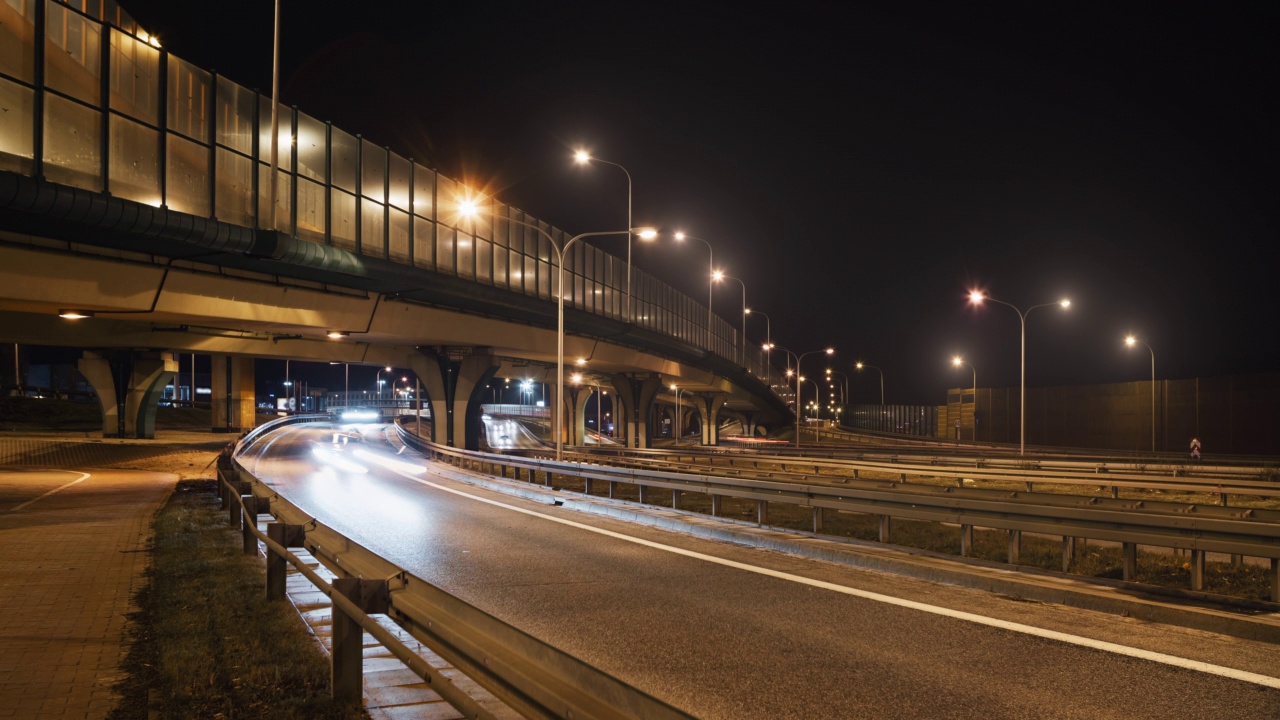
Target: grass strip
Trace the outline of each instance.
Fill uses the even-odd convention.
[[[227,526],[225,511],[219,511],[214,480],[188,480],[180,482],[168,503],[155,517],[148,583],[137,596],[133,643],[123,668],[128,674],[117,688],[123,700],[109,717],[113,720],[140,718],[200,718],[347,719],[368,718],[359,704],[337,704],[330,699],[328,658],[289,602],[267,602],[261,558],[241,554],[241,536]]]

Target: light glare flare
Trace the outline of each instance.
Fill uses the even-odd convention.
[[[364,474],[368,472],[367,468],[359,464],[341,457],[338,454],[320,446],[313,446],[313,453],[317,458],[326,464],[348,473]]]
[[[585,164],[591,161],[591,155],[585,150],[580,149],[574,152],[574,161],[578,164]]]

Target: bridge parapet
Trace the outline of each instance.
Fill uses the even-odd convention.
[[[276,204],[270,207],[271,100],[169,53],[113,3],[0,2],[0,96],[11,110],[0,129],[0,172],[35,182],[0,182],[0,229],[47,228],[50,213],[85,226],[74,241],[110,244],[114,235],[91,231],[98,226],[158,239],[153,247],[174,256],[191,254],[190,247],[273,259],[272,272],[318,268],[355,275],[376,272],[380,262],[474,288],[468,293],[496,293],[512,306],[564,296],[571,310],[570,329],[581,332],[599,319],[625,323],[652,337],[705,353],[703,363],[758,379],[760,393],[771,394],[769,355],[748,344],[733,324],[715,316],[707,333],[707,308],[645,272],[632,270],[630,316],[626,316],[627,266],[623,260],[584,244],[572,248],[566,259],[566,287],[558,287],[549,240],[524,223],[537,224],[563,243],[567,233],[390,150],[291,108],[281,108]],[[481,218],[463,219],[457,210],[464,199],[488,210]]]

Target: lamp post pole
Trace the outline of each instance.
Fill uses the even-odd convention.
[[[798,355],[783,347],[774,345],[773,348],[782,350],[795,359],[796,395],[796,406],[795,447],[800,448],[800,422],[802,410],[801,387],[801,368],[800,364],[803,358],[809,355],[825,352],[828,355],[834,355],[834,348],[827,348],[819,350],[809,351]]]
[[[971,432],[971,440],[976,442],[976,370],[973,365],[965,361],[959,356],[955,356],[952,360],[954,367],[968,366],[973,373],[973,413],[974,423]],[[961,395],[961,405],[963,406],[962,397]]]
[[[717,272],[712,276],[717,280],[732,280],[739,283],[742,289],[742,306],[743,310],[742,319],[742,334],[739,345],[739,361],[742,366],[746,368],[746,360],[745,356],[746,348],[746,321],[747,309],[745,289],[745,284],[741,279],[727,275],[721,272]]]
[[[1026,317],[1032,310],[1042,307],[1058,305],[1065,309],[1070,307],[1071,302],[1068,298],[1055,303],[1048,303],[1031,306],[1025,312],[1011,304],[994,298],[980,291],[974,291],[970,293],[970,301],[975,305],[980,303],[984,300],[989,300],[1011,308],[1019,315],[1021,327],[1020,377],[1020,457],[1025,455],[1025,404],[1026,399],[1025,390],[1025,323]]]
[[[856,362],[854,368],[860,371],[865,368],[875,369],[879,373],[880,385],[880,404],[882,407],[885,403],[884,384],[884,375],[881,368],[861,362]]]
[[[680,442],[680,418],[681,414],[680,397],[682,389],[673,383],[670,387],[675,393],[676,401],[674,415],[674,441],[678,449]]]
[[[706,240],[680,232],[677,232],[674,237],[678,241],[682,241],[687,238],[701,242],[706,246],[709,252],[708,287],[707,344],[707,350],[710,352],[712,348],[713,328],[713,317],[712,308],[715,273],[713,251],[711,244]]]
[[[1139,343],[1145,346],[1149,350],[1151,361],[1151,430],[1152,453],[1156,452],[1156,390],[1155,367],[1155,360],[1154,351],[1148,343],[1139,340],[1134,336],[1130,335],[1124,339],[1127,346],[1132,347]]]
[[[634,233],[644,240],[651,240],[657,236],[657,230],[649,227],[631,228],[625,231],[607,231],[583,233],[570,238],[562,248],[550,233],[535,224],[508,218],[507,222],[521,225],[532,228],[547,238],[555,253],[558,268],[556,289],[557,299],[557,392],[555,412],[556,460],[561,461],[563,452],[563,419],[564,365],[564,259],[568,251],[574,243],[585,238],[619,235],[628,235],[628,257],[630,258],[630,236]],[[471,216],[480,211],[474,202],[467,201],[460,205],[461,215]],[[578,155],[579,162],[584,162],[594,159],[581,150]],[[630,278],[630,259],[628,259],[628,281]],[[630,302],[630,294],[628,288],[628,307]],[[630,313],[628,309],[628,322],[630,322]]]
[[[763,316],[766,321],[766,343],[762,346],[766,354],[764,359],[765,363],[765,372],[764,376],[767,384],[771,384],[771,377],[772,369],[771,362],[768,355],[772,348],[771,335],[771,321],[768,315],[757,310],[748,308],[744,310],[744,314],[749,315],[753,314]]]
[[[583,150],[575,151],[575,161],[579,164],[586,164],[590,162],[596,162],[613,166],[621,170],[627,178],[628,188],[628,216],[627,223],[628,231],[609,234],[627,234],[627,273],[625,311],[626,322],[634,322],[632,312],[632,244],[631,240],[632,230],[632,179],[626,168],[620,164],[593,156]]]

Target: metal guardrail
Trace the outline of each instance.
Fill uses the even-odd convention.
[[[243,530],[245,553],[256,553],[258,539],[267,547],[267,596],[283,598],[285,563],[292,564],[333,601],[333,691],[336,698],[359,699],[362,685],[361,630],[369,632],[467,718],[495,717],[376,622],[370,614],[384,614],[515,711],[529,718],[595,718],[623,720],[678,720],[692,717],[484,612],[386,560],[310,516],[249,473],[227,452],[219,462],[219,491],[232,526]],[[339,578],[328,584],[288,550],[292,547],[304,547]],[[257,516],[267,512],[279,522],[269,523],[266,534],[257,529]]]
[[[974,526],[1009,532],[1009,563],[1017,563],[1022,532],[1062,536],[1064,565],[1068,564],[1076,538],[1121,542],[1124,561],[1123,576],[1127,582],[1136,575],[1136,549],[1139,544],[1185,550],[1192,552],[1192,590],[1202,590],[1206,551],[1271,559],[1270,584],[1272,601],[1280,601],[1280,511],[973,488],[912,485],[865,479],[848,479],[839,485],[740,478],[709,474],[617,467],[587,462],[563,462],[503,454],[470,452],[432,444],[400,429],[400,439],[435,459],[467,469],[505,477],[509,468],[517,481],[523,470],[531,482],[542,472],[547,486],[554,475],[581,478],[589,495],[594,481],[608,482],[610,498],[617,482],[638,486],[643,503],[646,488],[672,490],[672,506],[678,509],[682,492],[709,495],[714,516],[718,514],[721,497],[755,501],[758,524],[767,525],[769,502],[811,508],[814,533],[822,530],[824,511],[831,510],[880,516],[880,542],[890,542],[892,519],[922,520],[960,525],[962,556],[970,553]]]
[[[897,474],[904,480],[911,475],[982,481],[1000,480],[1026,482],[1030,491],[1036,483],[1064,484],[1109,487],[1116,498],[1120,488],[1209,493],[1221,495],[1224,506],[1227,493],[1264,497],[1280,497],[1280,483],[1264,477],[1261,469],[1230,466],[1147,465],[1142,463],[1110,463],[1106,461],[1052,460],[975,456],[966,457],[908,453],[872,448],[852,454],[781,454],[775,447],[762,451],[687,450],[619,448],[591,448],[591,455],[680,462],[687,457],[691,465],[701,461],[713,466],[758,469],[762,466],[777,465],[781,471],[803,476],[820,474],[823,469],[853,471],[855,478],[862,470]]]

